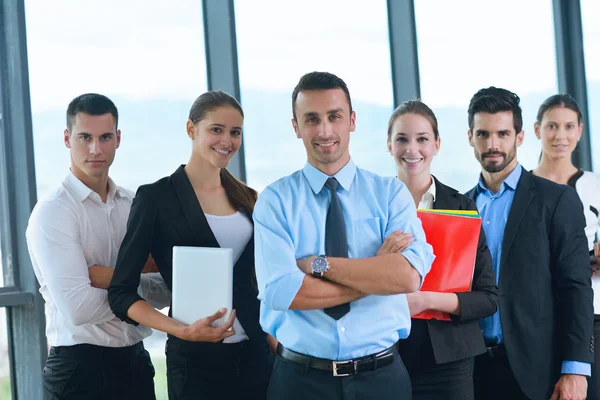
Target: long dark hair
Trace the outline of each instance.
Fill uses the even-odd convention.
[[[221,182],[224,188],[228,198],[233,208],[251,215],[253,211],[257,198],[257,192],[234,177],[223,167],[220,171]],[[223,91],[209,91],[199,96],[194,102],[191,107],[189,115],[189,119],[195,124],[204,119],[208,113],[222,107],[230,107],[239,111],[243,119],[244,115],[242,108],[236,99]]]

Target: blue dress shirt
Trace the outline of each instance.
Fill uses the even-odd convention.
[[[480,177],[477,190],[476,204],[480,214],[487,241],[487,245],[492,255],[493,267],[498,284],[502,250],[502,245],[504,237],[504,232],[516,190],[522,171],[522,166],[519,163],[507,177],[502,184],[500,190],[496,193],[492,193],[486,186],[484,180]],[[503,343],[503,337],[500,319],[500,304],[498,310],[494,315],[480,320],[480,325],[484,339],[487,345],[494,345]],[[591,366],[587,363],[572,361],[563,361],[562,373],[586,375],[591,375]]]
[[[301,286],[306,274],[296,266],[296,260],[324,253],[326,216],[331,197],[329,190],[323,186],[329,177],[308,163],[303,169],[270,185],[262,192],[254,209],[255,233],[255,256],[256,272],[261,303],[260,322],[264,330],[278,339],[285,348],[316,357],[334,360],[346,360],[379,352],[393,346],[399,339],[408,337],[411,325],[409,309],[405,294],[384,296],[370,295],[352,302],[350,312],[337,321],[326,315],[322,309],[308,310],[289,310],[290,306]],[[343,210],[347,231],[349,258],[374,257],[386,237],[397,230],[413,233],[414,241],[402,254],[423,278],[430,269],[434,258],[431,246],[426,243],[421,223],[417,216],[413,198],[399,179],[384,178],[359,168],[351,161],[333,176],[339,181],[338,194]]]

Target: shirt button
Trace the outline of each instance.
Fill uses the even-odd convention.
[[[490,223],[489,219],[487,222],[486,220],[486,224],[489,225]]]
[[[347,329],[343,326],[340,328],[342,332],[345,332],[346,330]]]

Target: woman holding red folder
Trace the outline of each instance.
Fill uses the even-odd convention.
[[[538,167],[532,171],[534,175],[551,180],[557,183],[571,186],[576,190],[583,204],[583,210],[586,221],[585,231],[587,236],[590,253],[590,261],[595,271],[592,280],[592,286],[594,290],[594,336],[596,341],[600,341],[600,278],[598,274],[598,259],[600,259],[600,245],[598,234],[600,230],[600,175],[581,170],[572,164],[571,156],[577,145],[583,131],[582,114],[576,101],[569,94],[557,94],[550,97],[543,102],[539,109],[534,127],[535,133],[542,143],[542,152]],[[600,400],[600,352],[595,352],[595,360],[592,366],[592,376],[589,380],[587,398],[591,400]]]
[[[418,292],[406,295],[413,316],[427,310],[435,310],[448,313],[452,321],[412,319],[411,335],[406,339],[399,342],[398,348],[410,376],[415,400],[461,400],[474,398],[472,367],[473,357],[487,351],[477,320],[493,315],[496,311],[498,303],[498,292],[490,254],[486,244],[483,229],[481,229],[476,258],[471,292],[458,293]],[[397,176],[407,185],[418,208],[454,210],[476,210],[475,202],[435,179],[430,172],[431,161],[440,148],[440,142],[437,120],[431,109],[419,100],[403,102],[393,113],[388,124],[388,151],[394,158],[398,168]]]

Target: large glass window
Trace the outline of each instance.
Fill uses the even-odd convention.
[[[312,71],[328,71],[344,79],[348,86],[357,115],[357,127],[351,138],[351,154],[358,166],[386,175],[394,175],[394,161],[386,152],[386,137],[387,121],[393,108],[386,1],[347,1],[342,4],[336,1],[310,0],[299,2],[283,2],[276,0],[237,0],[235,6],[237,41],[242,103],[246,116],[244,124],[245,156],[248,184],[260,191],[270,183],[303,167],[306,157],[302,142],[296,138],[291,123],[292,116],[291,101],[292,90],[302,75]]]
[[[537,165],[541,147],[534,133],[533,126],[539,105],[549,96],[557,92],[557,85],[552,0],[533,0],[526,2],[515,0],[491,3],[472,0],[453,2],[442,0],[415,0],[421,90],[422,98],[437,114],[442,142],[440,151],[432,164],[432,172],[444,182],[461,191],[466,191],[476,184],[481,169],[468,142],[467,132],[468,128],[467,111],[470,99],[479,89],[490,86],[503,87],[520,95],[524,121],[525,139],[523,144],[518,150],[518,159],[525,168],[532,169]]]
[[[593,0],[581,0],[581,9],[583,29],[585,64],[587,84],[589,113],[588,117],[589,121],[589,129],[591,136],[592,158],[594,171],[600,172],[600,130],[600,49],[597,44],[600,43],[600,25],[596,22],[600,13],[600,2]]]
[[[171,173],[189,158],[191,147],[185,128],[190,106],[196,97],[207,89],[203,29],[202,2],[198,0],[180,0],[175,7],[171,2],[154,0],[146,1],[95,0],[85,2],[85,7],[77,0],[63,0],[59,6],[51,2],[27,0],[26,5],[28,51],[36,172],[38,197],[57,189],[70,167],[69,153],[63,142],[66,109],[69,102],[82,93],[95,92],[107,95],[116,103],[120,114],[119,127],[122,132],[122,140],[111,169],[111,176],[117,184],[135,191],[139,185],[152,182]],[[153,335],[144,342],[152,356],[157,372],[155,380],[158,398],[167,398],[164,359],[164,335]]]

